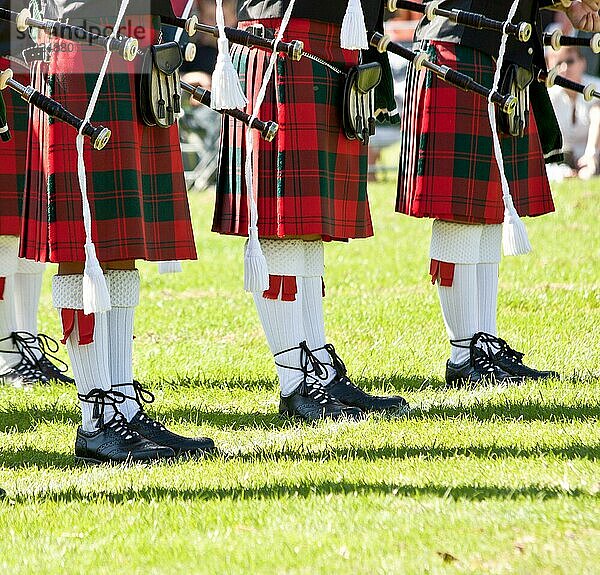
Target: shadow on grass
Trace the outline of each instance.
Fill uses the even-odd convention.
[[[545,404],[529,399],[525,401],[507,401],[501,404],[495,403],[478,402],[474,404],[460,405],[454,405],[434,404],[426,408],[414,408],[409,415],[410,419],[454,419],[458,418],[473,419],[481,421],[544,421],[579,422],[600,419],[600,403],[589,403],[578,405]]]
[[[417,446],[388,445],[377,447],[328,447],[321,449],[312,450],[311,446],[304,443],[296,447],[275,448],[268,446],[241,453],[223,452],[211,459],[217,465],[222,461],[237,461],[247,463],[276,463],[282,461],[298,462],[303,461],[314,462],[363,460],[364,461],[417,459],[436,462],[461,457],[487,459],[517,458],[524,459],[549,456],[563,460],[581,459],[600,460],[600,443],[590,444],[574,443],[563,446],[534,446],[525,448],[512,445],[503,445]],[[81,466],[71,454],[51,451],[44,451],[31,447],[25,447],[15,451],[0,451],[0,466],[5,468],[22,469],[31,467],[64,469]],[[183,459],[178,463],[186,463]]]
[[[600,404],[564,405],[551,405],[529,400],[527,401],[507,401],[503,404],[479,402],[474,404],[460,405],[434,404],[425,408],[414,408],[407,418],[400,418],[401,425],[409,427],[411,420],[440,420],[515,421],[582,422],[600,420]],[[280,417],[276,410],[271,413],[211,410],[189,406],[155,410],[150,408],[148,412],[166,424],[184,422],[196,425],[206,425],[225,430],[261,429],[274,430],[293,428],[304,424],[297,421]],[[50,406],[39,408],[28,406],[11,406],[10,409],[0,412],[0,432],[9,431],[25,432],[34,430],[39,423],[46,422],[76,425],[80,422],[80,414],[78,410],[64,406],[54,408]]]
[[[516,488],[494,485],[468,485],[448,486],[440,484],[419,485],[407,484],[320,481],[312,483],[302,483],[295,485],[269,484],[255,487],[243,487],[183,489],[164,487],[150,487],[139,489],[127,489],[115,492],[105,491],[83,492],[74,487],[58,491],[43,492],[32,496],[19,496],[11,500],[16,502],[53,501],[65,503],[79,501],[119,504],[129,504],[132,500],[150,502],[179,500],[192,501],[235,500],[267,500],[289,498],[300,498],[307,499],[332,495],[349,496],[385,496],[418,498],[433,497],[454,501],[515,500],[522,499],[547,500],[562,497],[589,497],[600,500],[600,493],[593,494],[579,489],[569,489],[531,484]]]
[[[388,445],[377,447],[328,447],[318,450],[311,450],[309,445],[303,444],[299,447],[285,447],[281,449],[256,449],[250,452],[238,454],[231,458],[247,462],[274,462],[282,460],[293,461],[313,461],[320,462],[332,460],[340,460],[344,461],[356,459],[370,461],[385,459],[406,459],[415,458],[423,460],[432,460],[451,459],[457,457],[465,457],[485,459],[518,458],[528,459],[543,456],[550,456],[566,460],[581,458],[595,460],[600,459],[600,444],[573,443],[563,446],[536,446],[524,448],[519,446],[486,444],[481,445],[445,446],[414,446]]]
[[[54,408],[51,406],[40,407],[30,406],[13,406],[8,409],[0,411],[0,432],[12,432],[10,431],[25,432],[35,429],[41,423],[45,422],[75,424],[81,423],[81,412],[77,409],[70,408],[63,405]]]
[[[202,377],[176,376],[171,379],[161,379],[155,382],[142,382],[144,386],[148,385],[151,389],[171,390],[180,392],[187,388],[196,389],[200,387],[207,387],[217,389],[241,389],[251,391],[260,390],[277,392],[278,388],[276,380],[263,379],[249,380],[238,377],[234,377],[225,381],[212,381]],[[434,379],[415,376],[406,376],[396,373],[376,378],[363,378],[356,374],[349,374],[357,385],[368,391],[385,389],[390,393],[404,391],[416,391],[424,388],[435,387],[444,387],[443,379]]]

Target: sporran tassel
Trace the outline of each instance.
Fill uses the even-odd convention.
[[[341,48],[351,50],[361,50],[368,49],[367,31],[366,29],[364,15],[360,0],[349,0],[346,12],[342,24],[340,39]]]

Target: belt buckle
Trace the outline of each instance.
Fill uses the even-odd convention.
[[[262,38],[269,39],[274,39],[275,35],[273,29],[266,28],[263,24],[259,23],[246,28],[246,32]]]

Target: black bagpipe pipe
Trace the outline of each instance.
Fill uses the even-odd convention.
[[[13,79],[13,73],[11,69],[5,69],[0,74],[0,91],[8,87],[18,93],[22,99],[43,111],[49,116],[62,121],[70,125],[79,131],[83,125],[82,133],[90,139],[94,148],[100,150],[104,148],[110,139],[111,131],[103,126],[100,125],[96,127],[71,113],[59,103],[29,86],[25,86]]]
[[[466,91],[472,91],[488,99],[500,107],[502,111],[510,115],[513,114],[518,100],[513,95],[504,95],[480,84],[468,76],[444,65],[440,66],[429,61],[426,52],[416,52],[390,41],[390,37],[377,32],[370,37],[370,45],[375,48],[380,52],[390,52],[410,61],[417,70],[425,68],[433,72],[436,76],[442,80]]]
[[[279,128],[278,124],[272,121],[263,122],[257,118],[252,119],[250,115],[243,111],[238,109],[233,109],[229,110],[217,110],[219,113],[233,117],[250,127],[259,131],[263,139],[269,142],[273,140]],[[192,98],[204,105],[210,107],[211,97],[211,92],[198,86],[192,85],[183,81],[180,81],[181,88],[190,94]]]
[[[556,30],[552,33],[543,35],[544,45],[552,47],[556,51],[565,46],[572,46],[589,47],[593,53],[600,53],[600,33],[597,33],[590,37],[576,37],[564,35],[560,30]]]
[[[53,20],[40,20],[32,18],[29,9],[24,9],[19,12],[0,8],[0,20],[13,22],[21,33],[31,27],[43,30],[50,36],[67,40],[99,46],[119,54],[125,61],[132,61],[138,53],[138,42],[136,38],[125,37],[119,38],[101,35],[89,31],[84,28],[67,24]]]
[[[281,52],[285,54],[294,61],[300,60],[303,54],[304,45],[302,41],[295,40],[288,42],[281,41],[276,43],[274,38],[270,39],[237,28],[225,27],[225,35],[230,42],[248,47],[252,47]],[[218,27],[199,23],[197,16],[193,16],[187,19],[172,17],[161,16],[161,23],[184,29],[191,38],[198,31],[212,35],[218,38],[219,34]]]
[[[600,93],[595,88],[594,84],[581,84],[568,79],[558,74],[559,69],[556,67],[548,71],[540,69],[536,70],[536,77],[539,82],[544,84],[548,87],[552,87],[553,85],[557,85],[569,90],[582,94],[585,100],[589,101],[593,98],[600,98]]]
[[[469,27],[480,29],[487,29],[499,32],[504,32],[516,38],[522,42],[526,42],[530,39],[532,31],[531,23],[523,22],[516,24],[491,19],[481,14],[455,9],[450,10],[439,8],[439,1],[433,1],[424,5],[413,1],[397,0],[387,0],[387,7],[390,12],[394,12],[398,9],[404,9],[424,14],[430,21],[436,16],[444,17],[453,22],[459,24]]]

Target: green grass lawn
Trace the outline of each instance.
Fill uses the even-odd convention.
[[[534,253],[502,261],[499,331],[533,366],[559,369],[564,379],[515,387],[447,390],[442,381],[448,347],[434,289],[427,280],[429,223],[393,214],[395,192],[393,182],[376,183],[371,192],[376,232],[374,239],[326,246],[326,318],[329,336],[358,384],[374,391],[402,393],[414,409],[407,418],[305,425],[280,419],[276,414],[278,397],[274,368],[250,297],[242,288],[242,240],[211,235],[212,194],[191,197],[200,261],[184,264],[184,274],[159,276],[155,265],[142,264],[142,301],[136,316],[135,372],[158,396],[150,411],[177,432],[214,436],[222,455],[212,459],[133,467],[86,467],[75,465],[72,453],[79,413],[74,387],[57,385],[27,391],[0,387],[0,484],[7,492],[0,502],[0,574],[162,574],[541,573],[600,573],[600,182],[556,185],[557,213],[527,222]],[[41,330],[58,335],[58,320],[50,305],[48,273],[41,309]]]

